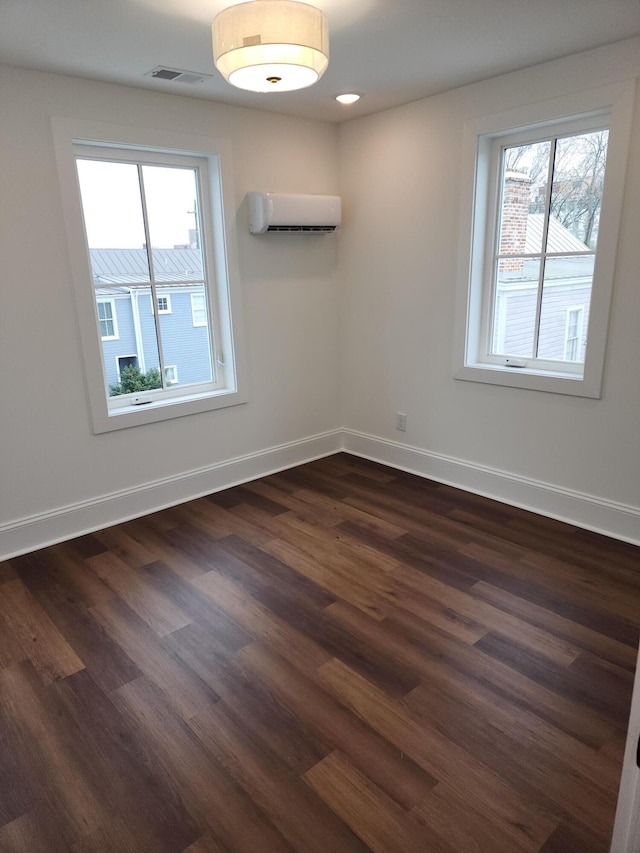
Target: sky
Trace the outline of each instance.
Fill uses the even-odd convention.
[[[137,166],[131,163],[80,159],[77,161],[85,223],[89,248],[142,248],[146,242],[143,221],[140,185]],[[142,169],[151,243],[155,248],[169,248],[190,243],[189,230],[195,227],[196,218],[195,213],[196,184],[194,170],[189,168],[150,166],[144,165]]]

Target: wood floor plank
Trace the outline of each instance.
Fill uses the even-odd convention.
[[[539,605],[531,602],[481,581],[472,587],[472,594],[546,631],[551,635],[565,639],[573,645],[626,668],[631,671],[635,670],[637,654],[635,649],[608,637],[594,630],[546,609]]]
[[[161,560],[139,569],[141,576],[174,602],[191,621],[207,629],[217,642],[222,644],[231,651],[235,651],[250,642],[251,637],[210,600],[199,594],[196,590],[168,565]]]
[[[82,660],[95,681],[107,692],[140,675],[140,671],[123,649],[106,632],[102,626],[89,611],[84,594],[80,595],[76,583],[70,585],[64,573],[57,572],[56,555],[50,560],[48,550],[45,559],[42,551],[34,555],[26,555],[14,561],[20,578],[58,629]],[[100,593],[97,602],[107,602],[114,594],[93,575],[95,581],[106,591],[107,595]],[[95,588],[92,582],[91,599],[95,594]],[[86,575],[93,574],[85,568]]]
[[[167,775],[174,783],[189,811],[198,821],[204,830],[213,835],[213,839],[232,853],[288,853],[291,849],[264,814],[210,753],[205,750],[192,731],[147,679],[143,676],[117,690],[114,699],[121,711],[128,717],[132,730],[138,733],[162,764]]]
[[[0,850],[14,853],[385,853],[608,853],[640,630],[640,548],[344,453],[338,454],[0,563]]]
[[[375,618],[382,619],[389,611],[389,602],[395,586],[394,578],[388,573],[368,572],[369,584],[353,573],[353,566],[351,562],[317,558],[313,544],[307,542],[301,547],[281,539],[275,539],[263,546],[266,551],[321,586],[337,598],[342,598]]]
[[[259,639],[291,662],[302,672],[313,671],[330,659],[331,655],[306,636],[295,629],[263,605],[244,592],[240,587],[217,572],[212,571],[192,581],[193,585],[243,627],[254,639]]]
[[[237,656],[255,677],[276,693],[283,703],[323,737],[344,753],[383,791],[405,809],[413,808],[438,782],[409,758],[370,728],[312,681],[298,672],[285,661],[267,650],[257,642],[242,649]]]
[[[230,535],[238,535],[259,546],[270,540],[271,535],[265,532],[258,527],[233,514],[221,506],[215,503],[217,493],[209,498],[203,498],[197,501],[190,502],[188,514],[182,516],[186,521],[214,538],[223,538]],[[183,512],[178,508],[178,513]]]
[[[30,811],[10,822],[0,826],[0,849],[5,853],[51,853],[68,853],[73,846],[65,836],[61,822],[57,820],[51,809],[39,804]]]
[[[95,776],[99,781],[101,802],[107,804],[109,813],[118,815],[118,836],[113,825],[107,828],[114,850],[132,840],[134,848],[152,850],[156,853],[169,853],[188,845],[199,836],[199,828],[186,809],[178,791],[162,773],[160,765],[155,755],[148,747],[145,739],[134,735],[121,736],[126,724],[115,704],[95,685],[87,673],[84,671],[55,684],[55,691],[60,704],[66,710],[68,719],[73,720],[83,743],[88,744]],[[103,823],[98,833],[107,829]],[[150,778],[154,779],[154,785],[147,784]]]
[[[155,587],[148,584],[115,554],[108,551],[89,558],[85,561],[102,581],[130,606],[158,635],[163,636],[188,625],[191,621],[171,600],[158,591]]]
[[[133,535],[135,528],[127,529],[126,525],[119,525],[97,532],[95,536],[107,550],[132,568],[136,568],[160,558],[161,551],[148,542],[141,541]]]
[[[315,764],[332,750],[331,744],[323,737],[311,732],[305,721],[298,718],[276,700],[273,695],[246,671],[238,658],[233,658],[203,630],[195,626],[190,626],[165,639],[164,645],[174,650],[175,654],[217,694],[223,699],[228,710],[238,719],[242,719],[246,727],[275,753],[279,755],[288,768],[299,775]]]
[[[72,597],[74,602],[89,607],[112,598],[114,593],[105,583],[92,572],[87,570],[86,560],[88,556],[94,556],[98,553],[105,553],[104,547],[96,538],[91,539],[97,543],[91,555],[79,553],[88,551],[87,543],[87,537],[83,537],[84,545],[81,549],[74,548],[75,540],[69,543],[60,543],[38,554],[42,560],[46,574],[51,580],[65,590],[67,598]],[[22,569],[22,561],[26,558],[20,558],[19,562]],[[23,577],[22,570],[19,576]]]
[[[203,836],[202,838],[195,842],[183,851],[182,853],[229,853],[228,848],[223,847],[220,843],[216,841],[210,836]]]
[[[454,853],[454,849],[428,827],[421,827],[359,771],[341,753],[333,752],[305,774],[306,781],[337,815],[376,853],[421,853],[426,849],[436,853]]]
[[[20,646],[25,657],[29,659],[45,683],[50,683],[58,678],[63,678],[84,668],[85,665],[20,579],[0,585],[0,617]]]
[[[17,576],[10,562],[8,561],[0,561],[0,585],[8,581],[15,580]]]
[[[431,775],[474,799],[500,825],[518,841],[523,835],[538,843],[544,842],[557,822],[555,815],[539,804],[533,806],[467,752],[447,739],[434,727],[428,727],[412,718],[403,708],[343,664],[334,659],[319,669],[320,680],[338,698],[384,737],[405,752]]]
[[[410,812],[415,819],[448,839],[454,850],[466,853],[535,853],[540,849],[538,841],[522,835],[517,838],[496,822],[487,820],[486,814],[465,796],[447,784],[440,783]]]
[[[611,806],[619,773],[619,763],[602,749],[597,751],[526,709],[516,709],[513,704],[473,681],[446,667],[433,666],[429,677],[406,698],[406,706],[436,721],[443,713],[447,721],[455,710],[455,724],[478,726],[490,731],[495,729],[497,738],[505,738],[516,744],[512,756],[514,764],[524,766],[530,776],[531,760],[527,755],[532,753],[534,762],[543,759],[548,763],[543,778],[549,780],[548,766],[553,762],[560,786],[570,785],[579,777],[606,796],[606,800]],[[552,778],[544,787],[554,786],[555,782]],[[585,795],[584,799],[587,803],[590,798]]]
[[[425,679],[430,677],[433,660],[440,661],[464,678],[469,678],[494,692],[498,698],[502,697],[531,712],[593,748],[599,749],[612,735],[615,729],[614,724],[604,719],[593,709],[579,704],[575,699],[544,685],[479,649],[477,645],[472,648],[447,637],[435,628],[416,618],[411,614],[399,611],[386,620],[387,625],[410,642],[399,650],[405,660],[410,654],[414,666],[420,669]]]
[[[219,541],[218,545],[220,550],[237,560],[257,574],[259,582],[250,586],[251,591],[269,589],[280,593],[283,599],[291,603],[301,601],[310,607],[324,608],[335,601],[335,597],[315,582],[276,558],[267,552],[236,536],[230,536]],[[215,567],[220,570],[225,565],[218,559]],[[245,579],[244,585],[248,586]]]
[[[570,744],[562,743],[541,727],[534,727],[534,733],[523,725],[509,726],[509,715],[483,714],[463,700],[429,685],[421,688],[407,704],[415,717],[437,727],[450,741],[469,750],[512,788],[527,798],[533,796],[553,813],[572,819],[578,819],[596,833],[606,834],[613,821],[615,810],[615,778],[609,774],[610,764],[595,754],[589,760],[586,747],[572,749]],[[555,766],[555,773],[549,774],[550,765]]]
[[[266,814],[295,849],[316,853],[325,853],[330,850],[334,853],[364,853],[367,849],[336,815],[296,776],[290,773],[275,754],[264,748],[246,732],[220,702],[210,710],[206,719],[197,717],[189,721],[189,725],[203,745],[224,765],[243,788]]]
[[[13,723],[14,743],[19,744],[22,767],[34,786],[34,794],[45,804],[46,810],[55,812],[63,810],[69,841],[78,839],[86,833],[98,829],[107,818],[108,810],[107,804],[101,801],[93,757],[85,752],[77,727],[64,711],[54,694],[43,685],[32,665],[28,663],[6,668],[0,672],[0,704]]]
[[[475,647],[520,672],[541,685],[571,698],[577,703],[593,709],[596,713],[616,727],[625,727],[627,720],[631,697],[632,683],[619,677],[607,678],[606,683],[611,688],[606,695],[602,692],[601,684],[594,681],[589,675],[571,667],[561,667],[514,641],[489,633],[479,640]]]
[[[508,641],[515,639],[521,644],[563,666],[570,665],[580,654],[580,649],[567,641],[558,638],[533,625],[463,591],[452,588],[439,580],[407,567],[402,574],[402,587],[395,599],[398,605],[421,617],[421,595],[425,596],[428,603],[433,601],[456,614],[461,623],[464,619],[479,632],[474,642],[490,631]]]
[[[168,538],[168,532],[180,526],[177,522],[165,527],[162,523],[158,523],[157,518],[162,512],[154,515],[134,520],[128,523],[128,529],[133,537],[148,549],[158,555],[155,560],[145,563],[142,567],[158,562],[163,562],[177,575],[187,581],[203,573],[207,569],[198,562],[190,559],[183,551],[173,547]]]
[[[118,643],[142,673],[146,675],[158,688],[182,717],[187,720],[219,698],[196,676],[185,668],[168,652],[161,645],[159,639],[137,615],[124,602],[113,600],[92,608],[91,613],[108,633],[114,641]]]

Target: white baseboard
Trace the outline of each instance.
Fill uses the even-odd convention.
[[[502,502],[640,546],[640,508],[620,503],[495,469],[352,430],[343,430],[343,448],[346,452]]]
[[[125,490],[99,496],[91,500],[57,508],[49,512],[38,514],[0,525],[0,561],[15,556],[144,515],[325,456],[331,455],[342,450],[342,430],[334,430],[277,446]]]
[[[273,473],[342,451],[402,470],[628,542],[640,545],[640,508],[582,493],[356,431],[338,429],[266,449],[178,475],[20,519],[0,525],[0,560],[5,559],[138,517]]]

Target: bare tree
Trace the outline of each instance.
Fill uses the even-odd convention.
[[[557,139],[554,155],[550,214],[587,245],[591,247],[596,236],[603,190],[608,138],[608,131],[604,130]],[[551,146],[548,141],[509,148],[504,151],[504,170],[526,174],[531,182],[530,213],[543,212],[549,175]]]
[[[559,140],[556,147],[556,156],[551,204],[551,214],[583,241],[587,245],[591,245],[598,222],[603,190],[607,151],[608,131],[598,131],[590,133]]]

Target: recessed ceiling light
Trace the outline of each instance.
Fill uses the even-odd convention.
[[[336,96],[337,101],[343,104],[352,104],[359,100],[361,96],[357,94],[353,93],[349,93]]]

